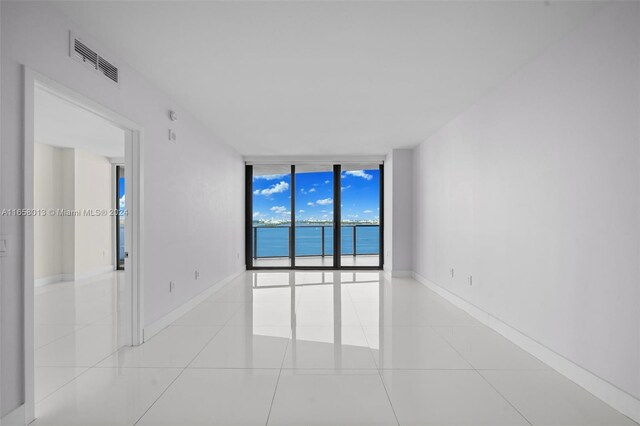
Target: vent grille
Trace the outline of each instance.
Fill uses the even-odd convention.
[[[85,64],[103,75],[113,82],[119,83],[119,72],[118,68],[84,43],[76,36],[72,33],[70,33],[70,55],[75,59]]]
[[[118,69],[113,65],[101,57],[99,57],[98,66],[99,70],[108,78],[117,83],[118,81]]]
[[[74,39],[74,50],[75,54],[81,61],[90,63],[95,68],[98,62],[98,54],[89,48],[87,46],[77,39]]]

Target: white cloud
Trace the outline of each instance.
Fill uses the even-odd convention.
[[[320,205],[328,205],[333,203],[333,201],[331,198],[327,198],[325,199],[321,199],[316,201],[317,204]]]
[[[363,213],[368,214],[373,213],[373,211],[371,210],[364,210]]]
[[[253,218],[256,218],[260,216],[262,214],[259,212],[254,212],[253,214]]]
[[[311,193],[316,191],[316,189],[314,188],[312,188],[307,192]]]
[[[275,193],[280,193],[284,192],[289,189],[289,185],[287,182],[281,181],[281,182],[274,185],[268,188],[254,191],[255,196],[256,195],[263,195],[267,196],[271,195]]]
[[[324,182],[325,184],[329,184],[330,182],[330,180],[325,180]]]
[[[270,210],[277,214],[287,214],[287,208],[284,206],[274,206],[270,208]]]
[[[301,210],[300,208],[299,213],[303,213],[306,211],[302,209]]]
[[[303,195],[306,195],[307,193],[304,188],[301,188],[300,190]]]
[[[308,201],[307,206],[313,206],[316,205],[312,202],[309,202]]]
[[[341,190],[342,192],[346,190],[347,189],[351,188],[351,185],[347,185],[346,187],[341,187]]]
[[[270,175],[264,175],[254,176],[253,180],[272,180],[281,179],[286,176],[288,175],[286,174],[272,174]]]
[[[351,176],[360,177],[366,180],[371,180],[373,177],[373,175],[369,174],[362,170],[356,170],[352,171],[347,171],[345,172],[346,174]]]

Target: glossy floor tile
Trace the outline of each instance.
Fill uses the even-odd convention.
[[[443,338],[430,327],[365,327],[365,334],[377,365],[380,369],[472,369],[471,365]]]
[[[398,425],[383,384],[377,372],[349,371],[334,372],[334,371],[283,370],[280,377],[268,424],[282,425]]]
[[[210,302],[206,301],[197,306],[174,322],[175,325],[222,326],[226,324],[233,315],[245,305],[244,303],[230,302]]]
[[[323,326],[325,327],[297,327],[294,331],[285,358],[282,368],[311,369],[377,369],[374,360],[361,327],[348,326],[338,327]]]
[[[188,367],[195,368],[273,368],[277,369],[281,367],[291,331],[290,327],[263,327],[225,326],[206,346],[191,363]]]
[[[180,373],[181,369],[160,369],[142,368],[136,369],[92,368],[61,388],[38,404],[36,425],[91,425],[95,424],[108,425],[131,425],[137,421],[148,408]]]
[[[279,370],[241,369],[186,369],[167,391],[155,403],[138,423],[140,425],[229,425],[233,424],[254,425],[262,425],[266,424],[279,374]]]
[[[635,423],[560,374],[554,371],[500,371],[492,370],[479,372],[534,425],[597,425],[602,426],[631,425]]]
[[[475,370],[387,370],[382,373],[383,380],[400,424],[415,425],[528,425],[527,421],[501,396]]]
[[[549,369],[548,366],[507,340],[496,332],[486,327],[448,327],[434,329],[446,340],[476,369]]]
[[[633,422],[411,278],[388,279],[376,271],[263,271],[245,272],[139,347],[120,347],[124,331],[118,296],[122,285],[114,278],[37,289],[37,308],[42,309],[36,331],[36,404],[37,424],[80,425],[362,425],[625,425]],[[58,312],[57,305],[70,309],[71,313]]]
[[[35,367],[35,400],[37,404],[40,401],[73,380],[89,368],[75,367]]]
[[[135,347],[124,347],[100,363],[99,367],[186,367],[219,331],[221,327],[215,326],[183,326],[175,325],[166,328],[154,336],[143,345]]]

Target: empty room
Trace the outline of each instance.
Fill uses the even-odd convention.
[[[508,425],[607,426],[640,424],[640,1],[339,1],[99,1],[0,1],[0,425],[114,426],[279,425]]]

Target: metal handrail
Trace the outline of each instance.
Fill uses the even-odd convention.
[[[257,230],[260,228],[289,228],[289,241],[292,238],[293,226],[289,225],[263,225],[259,226],[252,226],[253,236],[253,259],[264,258],[274,258],[285,257],[283,256],[258,256],[258,234]],[[319,224],[317,225],[310,225],[307,227],[321,228],[321,254],[319,255],[314,254],[300,255],[296,255],[296,257],[312,257],[317,256],[326,257],[325,250],[325,228],[333,228],[333,224],[323,225],[325,224]],[[353,228],[353,257],[357,256],[357,227],[379,227],[379,224],[341,224],[340,228]],[[292,257],[291,248],[291,244],[289,244],[289,250],[288,257]],[[367,254],[375,255],[380,253],[362,253]]]

